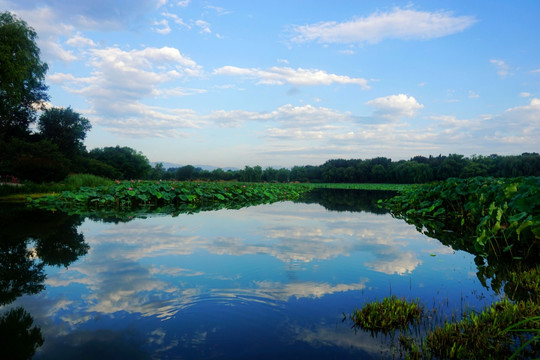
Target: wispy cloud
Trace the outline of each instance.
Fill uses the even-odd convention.
[[[203,20],[196,20],[195,23],[195,25],[199,27],[201,33],[211,34],[212,32],[210,29],[210,24],[207,22]]]
[[[171,28],[170,28],[167,20],[163,19],[160,21],[154,22],[154,25],[157,27],[152,28],[152,30],[160,34],[165,35],[170,33],[171,32]]]
[[[491,59],[490,62],[492,64],[496,67],[497,71],[497,74],[502,77],[507,77],[505,76],[509,75],[510,67],[504,60],[496,59]]]
[[[292,41],[297,43],[316,41],[323,43],[376,43],[389,38],[411,40],[416,39],[423,40],[441,37],[460,32],[470,27],[477,21],[474,16],[454,16],[453,12],[443,11],[435,12],[421,11],[396,7],[390,12],[376,12],[369,16],[342,22],[331,21],[314,24],[294,26],[292,31],[297,35],[292,37]]]
[[[257,84],[276,85],[280,85],[289,84],[297,86],[329,85],[334,83],[341,84],[354,84],[359,85],[364,89],[369,89],[368,82],[365,78],[353,78],[343,75],[331,74],[319,69],[307,69],[299,68],[295,69],[288,67],[272,67],[265,70],[257,68],[244,68],[232,66],[225,66],[214,70],[214,75],[221,75],[236,76],[257,79]]]

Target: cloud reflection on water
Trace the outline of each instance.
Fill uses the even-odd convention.
[[[87,222],[83,226],[87,240],[92,247],[85,259],[66,271],[48,277],[48,286],[66,286],[77,283],[87,286],[87,293],[83,294],[85,311],[109,314],[121,311],[165,318],[173,316],[178,310],[197,302],[200,296],[227,298],[249,297],[263,301],[286,301],[292,297],[320,297],[340,291],[364,289],[367,279],[352,283],[337,283],[321,273],[319,281],[305,280],[289,283],[298,271],[307,271],[300,266],[288,271],[288,281],[279,277],[259,278],[238,266],[218,274],[203,263],[208,255],[235,256],[234,262],[242,262],[244,256],[254,255],[266,256],[263,261],[274,258],[286,264],[316,263],[310,271],[314,271],[321,261],[328,261],[355,255],[362,264],[370,269],[387,274],[403,274],[412,272],[421,262],[410,245],[420,236],[413,228],[384,215],[328,212],[315,205],[285,203],[243,209],[236,211],[220,211],[180,216],[176,218],[157,217],[113,225]],[[181,262],[183,257],[194,254],[204,257],[193,265],[197,268],[172,265]],[[272,270],[282,274],[283,267]],[[196,284],[191,278],[198,278]]]
[[[67,336],[106,319],[143,318],[167,322],[182,318],[188,309],[204,308],[210,305],[243,308],[260,306],[284,312],[288,304],[319,301],[325,297],[360,291],[377,286],[373,279],[381,274],[409,275],[422,264],[422,253],[444,251],[443,246],[424,237],[411,226],[389,216],[364,213],[332,212],[313,204],[280,203],[234,210],[224,210],[171,217],[157,216],[116,224],[87,221],[80,227],[90,247],[88,254],[70,267],[49,273],[46,282],[49,291],[41,303],[46,308],[36,313],[50,333]],[[294,325],[290,331],[293,339],[316,346],[356,347],[368,353],[379,351],[352,334],[339,334],[323,326],[315,329]],[[145,336],[155,352],[164,353],[177,346],[198,346],[217,329],[197,328],[193,333],[171,338],[166,326],[153,328]]]

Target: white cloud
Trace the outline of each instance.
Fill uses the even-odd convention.
[[[532,95],[528,92],[521,92],[520,95],[521,97],[525,97],[526,98],[531,96]]]
[[[221,7],[211,5],[207,5],[203,8],[207,9],[214,10],[217,14],[221,16],[222,15],[226,15],[231,13],[231,11],[229,11]]]
[[[91,39],[82,36],[80,32],[78,32],[65,42],[67,44],[73,47],[95,47],[96,43]]]
[[[291,39],[295,42],[304,42],[317,41],[321,43],[377,43],[387,38],[408,39],[432,39],[460,32],[472,26],[477,20],[472,16],[454,16],[451,12],[445,11],[433,12],[404,9],[397,7],[389,12],[376,12],[369,16],[339,23],[334,21],[293,27],[293,30],[297,35]]]
[[[183,55],[175,48],[165,47],[126,51],[116,48],[93,49],[89,50],[91,56],[89,62],[93,74],[89,77],[78,78],[70,74],[52,73],[47,79],[61,85],[70,92],[84,96],[91,107],[87,112],[91,120],[100,124],[111,131],[133,136],[149,136],[172,137],[179,136],[178,128],[197,128],[196,119],[191,110],[178,110],[148,106],[143,100],[160,96],[182,96],[205,91],[196,89],[166,88],[165,84],[187,76],[199,76],[202,70],[196,62]]]
[[[497,74],[502,77],[507,77],[505,76],[509,75],[510,68],[508,64],[503,60],[497,59],[491,59],[490,62],[491,63],[497,68]]]
[[[369,89],[368,82],[365,78],[353,78],[342,75],[330,74],[322,70],[314,69],[305,69],[301,68],[295,69],[288,67],[272,67],[266,70],[255,68],[243,68],[232,66],[225,66],[214,70],[214,75],[219,75],[238,76],[257,79],[257,84],[276,85],[282,85],[287,83],[292,85],[299,86],[330,85],[335,83],[342,84],[352,84],[359,85],[364,89]]]
[[[186,7],[190,4],[190,0],[182,0],[177,2],[177,6],[182,7]]]
[[[203,20],[196,20],[195,23],[200,29],[201,34],[202,33],[211,34],[210,25],[209,23]]]
[[[479,95],[473,91],[471,90],[469,90],[469,94],[468,97],[471,98],[478,98],[481,96]]]
[[[424,107],[422,104],[418,103],[414,97],[403,94],[393,95],[381,97],[368,101],[366,104],[377,109],[375,116],[393,120],[405,117],[413,117],[416,113],[416,112]]]
[[[154,25],[157,27],[153,27],[152,30],[160,34],[165,35],[170,33],[171,32],[171,28],[170,28],[167,20],[164,19],[160,21],[154,22]]]
[[[163,12],[161,15],[168,18],[172,19],[177,25],[183,26],[189,29],[191,28],[189,25],[184,22],[182,18],[175,14],[167,12]]]

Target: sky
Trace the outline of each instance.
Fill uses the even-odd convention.
[[[219,1],[175,0],[42,0],[0,0],[0,11],[11,11],[37,31],[42,60],[50,66],[46,78],[52,107],[70,107],[91,121],[92,128],[84,142],[88,150],[118,145],[140,150],[150,161],[223,167],[319,165],[330,159],[367,159],[383,156],[396,161],[420,155],[516,155],[525,152],[540,152],[540,1],[406,1],[240,0]]]

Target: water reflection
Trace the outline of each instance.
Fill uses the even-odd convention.
[[[34,321],[33,316],[22,307],[9,308],[9,304],[13,303],[16,299],[24,295],[38,294],[46,288],[44,284],[46,277],[45,266],[67,266],[88,252],[88,246],[84,240],[84,236],[76,230],[83,221],[79,216],[69,216],[65,214],[55,214],[37,209],[29,210],[22,206],[0,204],[0,306],[7,306],[6,310],[0,317],[0,333],[2,357],[18,359],[30,358],[38,347],[44,343],[40,328],[32,325]]]
[[[30,312],[41,327],[46,343],[36,352],[36,358],[72,358],[82,353],[92,357],[106,357],[116,349],[115,358],[302,358],[381,358],[382,345],[376,340],[352,333],[349,326],[341,323],[342,314],[367,301],[393,293],[409,297],[421,297],[432,301],[466,289],[483,289],[474,277],[475,262],[465,253],[456,252],[417,232],[415,228],[380,211],[370,212],[377,199],[355,199],[348,193],[333,198],[324,194],[321,207],[313,198],[306,203],[279,203],[234,210],[223,210],[171,216],[155,214],[145,218],[125,217],[115,223],[76,218],[63,219],[65,225],[18,236],[23,239],[19,257],[31,263],[43,277],[33,282],[47,289],[32,296],[21,296],[15,303]],[[346,202],[354,206],[343,211]],[[55,231],[57,236],[44,236]],[[55,253],[60,260],[52,261]]]

